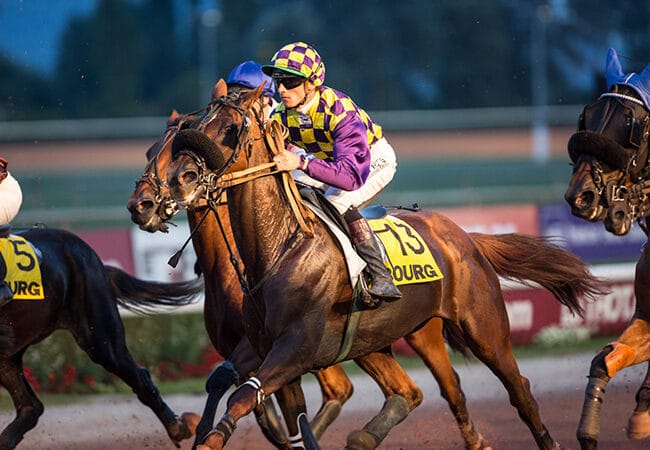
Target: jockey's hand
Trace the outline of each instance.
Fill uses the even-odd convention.
[[[291,171],[299,168],[301,163],[300,156],[290,151],[284,150],[282,152],[275,156],[273,160],[277,165],[278,171]]]

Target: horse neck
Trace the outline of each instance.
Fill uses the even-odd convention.
[[[289,206],[282,191],[278,175],[273,175],[260,178],[231,189],[228,196],[228,202],[232,227],[238,243],[239,249],[247,269],[262,270],[274,263],[285,249],[285,243],[298,228],[298,223]],[[250,161],[251,167],[268,161]]]
[[[221,232],[214,213],[206,207],[188,210],[188,222],[190,230],[194,230],[207,212],[208,215],[192,237],[193,244],[198,261],[205,276],[213,277],[218,281],[215,285],[218,295],[227,298],[239,296],[241,291],[239,285],[235,283],[238,278],[235,270],[231,263],[228,241],[231,249],[235,252],[235,257],[239,260],[226,207],[221,205],[218,209],[220,219],[223,225],[224,233]],[[232,294],[234,284],[236,293]]]

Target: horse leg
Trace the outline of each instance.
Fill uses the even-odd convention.
[[[466,404],[466,399],[460,385],[460,379],[451,364],[443,336],[443,321],[439,318],[433,318],[417,331],[409,335],[405,336],[405,340],[420,357],[431,372],[439,385],[442,397],[447,401],[457,423],[462,437],[465,442],[465,448],[469,450],[487,449],[491,448],[491,444],[478,432],[470,419]]]
[[[301,386],[301,379],[299,377],[276,391],[275,394],[284,417],[290,434],[289,441],[292,448],[319,448],[316,437],[315,437],[307,420],[305,399]]]
[[[509,325],[505,305],[500,293],[491,292],[493,296],[499,295],[499,300],[489,302],[499,310],[485,310],[480,312],[476,309],[462,324],[465,339],[472,352],[497,376],[508,392],[510,404],[516,408],[520,417],[530,430],[539,449],[547,450],[557,449],[561,446],[554,441],[541,419],[538,405],[531,392],[528,379],[521,374],[513,353],[511,343],[509,339]],[[477,309],[488,305],[478,305],[479,299],[475,296]],[[486,287],[483,291],[485,296],[492,288]]]
[[[422,402],[422,392],[401,367],[394,358],[389,347],[381,352],[375,352],[358,358],[354,361],[377,382],[386,398],[382,409],[362,430],[354,431],[348,435],[346,449],[353,450],[368,450],[377,448],[386,436],[390,430],[406,418],[410,412]]]
[[[644,439],[650,436],[650,416],[649,412],[650,408],[650,362],[644,381],[638,391],[637,390],[636,399],[637,405],[633,413],[629,418],[627,430],[627,435],[629,439],[638,440]]]
[[[220,450],[227,442],[234,431],[239,420],[251,412],[264,401],[267,395],[272,395],[284,386],[288,386],[292,383],[299,383],[299,377],[307,370],[295,361],[295,354],[290,350],[296,347],[292,342],[288,348],[276,341],[264,362],[258,369],[256,377],[252,377],[238,387],[229,397],[226,411],[218,423],[206,437],[201,445],[197,446],[197,450]],[[304,450],[319,450],[318,445],[311,435],[305,411],[300,411],[297,418],[298,427],[301,431],[304,444]]]
[[[106,312],[102,319],[93,321],[92,332],[89,327],[77,324],[77,328],[72,331],[80,347],[88,354],[92,361],[100,365],[123,380],[133,391],[141,402],[152,410],[164,426],[171,440],[176,443],[193,436],[199,417],[193,414],[184,414],[179,418],[163,400],[158,389],[151,379],[149,373],[145,368],[137,366],[126,345],[123,325],[119,318],[117,310]],[[116,304],[112,298],[98,298],[97,302],[112,305]]]
[[[600,430],[600,412],[608,382],[620,370],[626,367],[646,361],[650,358],[650,352],[648,340],[650,333],[650,324],[644,320],[634,319],[617,341],[606,346],[592,361],[589,374],[589,381],[587,386],[580,420],[576,434],[582,449],[596,449]],[[639,421],[643,420],[640,414]]]
[[[349,379],[339,364],[318,371],[315,375],[320,385],[323,399],[321,407],[310,423],[314,435],[318,440],[322,436],[324,432],[338,416],[341,412],[342,406],[351,396],[353,392],[353,387]]]
[[[5,449],[14,449],[19,443],[27,432],[36,426],[39,418],[43,413],[44,409],[43,405],[38,399],[23,374],[22,361],[23,352],[20,352],[11,358],[0,361],[0,383],[10,394],[16,410],[16,418],[0,433],[0,448]]]
[[[232,385],[236,385],[259,366],[261,360],[250,344],[247,338],[243,338],[228,359],[213,370],[206,381],[206,390],[208,395],[202,416],[197,426],[194,447],[202,442],[206,436],[212,429],[214,425],[216,410],[221,399],[225,393]],[[254,411],[257,422],[266,438],[278,449],[286,449],[290,448],[288,439],[271,399],[269,398],[256,407]]]

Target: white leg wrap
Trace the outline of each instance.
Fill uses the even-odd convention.
[[[295,435],[289,437],[289,442],[291,446],[292,449],[300,449],[305,450],[302,433],[300,427],[300,417],[304,416],[306,417],[305,413],[301,413],[298,417],[296,422],[298,427],[298,433]]]

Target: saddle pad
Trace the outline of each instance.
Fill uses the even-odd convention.
[[[438,280],[444,278],[426,243],[417,231],[407,223],[391,215],[384,218],[368,220],[370,227],[381,240],[386,250],[393,278],[395,285],[422,283]]]
[[[43,300],[44,296],[41,272],[36,253],[31,244],[22,237],[13,235],[7,238],[0,238],[0,252],[5,262],[7,268],[7,272],[4,280],[8,284],[14,295],[13,300]]]

